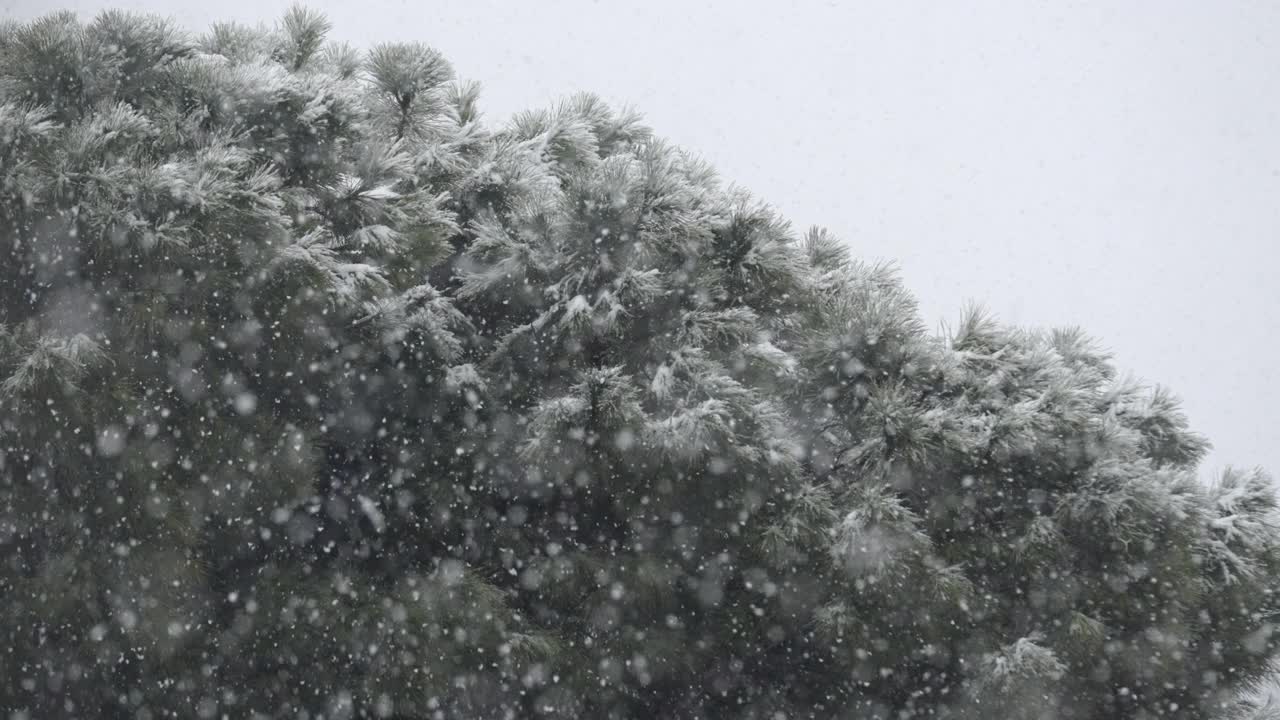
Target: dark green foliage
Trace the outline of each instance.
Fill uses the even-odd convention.
[[[1207,486],[1194,473],[1205,450],[1169,393],[1117,377],[1107,357],[1079,331],[1024,332],[970,311],[947,337],[931,337],[892,270],[862,264],[824,230],[799,236],[767,206],[719,184],[710,168],[587,95],[489,129],[480,123],[476,85],[459,82],[438,52],[419,44],[381,45],[364,54],[327,41],[325,18],[295,7],[273,31],[224,24],[195,39],[156,19],[109,12],[86,25],[67,13],[0,30],[0,633],[0,707],[21,717],[1153,718],[1265,717],[1266,709],[1237,698],[1266,676],[1279,641],[1280,530],[1275,487],[1264,473],[1231,471]]]

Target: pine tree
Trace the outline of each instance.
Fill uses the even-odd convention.
[[[323,16],[295,7],[272,29],[223,24],[197,38],[155,18],[108,11],[87,24],[64,12],[0,31],[0,583],[3,600],[0,706],[22,717],[921,717],[1198,718],[1267,717],[1267,707],[1247,694],[1267,677],[1279,643],[1280,517],[1275,486],[1265,472],[1230,470],[1208,485],[1195,474],[1208,443],[1190,430],[1173,394],[1122,376],[1081,330],[1018,330],[968,310],[953,331],[932,336],[891,267],[865,265],[827,231],[794,232],[784,219],[642,124],[587,94],[490,128],[479,115],[478,90],[425,44],[386,44],[363,52],[329,41]]]

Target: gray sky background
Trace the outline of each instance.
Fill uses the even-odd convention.
[[[1231,464],[1280,470],[1280,387],[1275,330],[1280,329],[1280,249],[1280,3],[1231,1],[1071,2],[691,2],[483,1],[359,2],[310,1],[335,23],[334,37],[362,46],[390,40],[422,40],[446,53],[461,77],[482,81],[489,122],[581,89],[642,110],[658,133],[713,161],[727,180],[747,187],[788,215],[799,229],[820,223],[844,237],[861,257],[896,261],[929,322],[955,321],[965,300],[983,303],[1005,321],[1044,326],[1081,324],[1115,353],[1119,367],[1180,393],[1195,428],[1209,436],[1217,448],[1201,469],[1206,477]],[[0,0],[0,16],[26,19],[60,7],[90,16],[106,6],[159,12],[201,32],[215,21],[275,22],[290,0],[233,0],[221,4],[151,0]]]

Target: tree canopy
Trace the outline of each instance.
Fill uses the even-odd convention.
[[[692,155],[657,138],[640,117],[584,95],[492,125],[481,119],[477,90],[426,44],[383,44],[364,51],[329,41],[323,16],[295,7],[272,29],[223,24],[194,36],[161,19],[111,11],[85,23],[69,12],[0,27],[0,680],[0,705],[11,717],[498,718],[1246,718],[1268,712],[1247,693],[1267,677],[1280,644],[1280,516],[1275,485],[1263,470],[1231,470],[1202,482],[1195,469],[1207,449],[1167,390],[1126,377],[1083,331],[1012,328],[973,308],[947,333],[930,333],[892,268],[863,262],[824,229],[802,232]]]

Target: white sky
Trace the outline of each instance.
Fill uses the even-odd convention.
[[[779,207],[801,229],[816,223],[830,227],[866,259],[895,259],[930,323],[955,320],[965,300],[979,301],[1007,321],[1045,326],[1080,324],[1115,352],[1120,367],[1181,394],[1194,426],[1217,446],[1201,471],[1207,475],[1229,464],[1280,469],[1280,372],[1275,368],[1280,312],[1280,250],[1280,3],[1235,1],[1065,2],[682,2],[671,0],[639,2],[431,0],[427,2],[309,2],[335,22],[334,36],[360,46],[388,40],[421,40],[443,51],[462,77],[481,81],[490,122],[582,89],[642,110],[658,133],[707,157],[725,177]],[[151,0],[66,0],[59,5],[90,16],[105,6],[159,12],[201,32],[214,20],[275,21],[290,0],[235,0],[221,4]],[[0,0],[0,17],[29,18],[52,9],[44,0]]]

